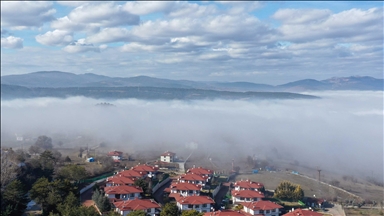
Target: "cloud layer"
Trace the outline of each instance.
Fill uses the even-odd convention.
[[[379,4],[375,7],[358,8],[345,3],[334,3],[334,5],[344,5],[343,10],[335,11],[330,2],[327,9],[318,9],[315,3],[311,4],[312,8],[298,8],[292,3],[281,4],[276,2],[164,2],[160,1],[148,2],[66,2],[2,2],[1,17],[2,32],[12,33],[19,41],[15,43],[15,38],[7,38],[2,34],[2,47],[8,49],[20,49],[14,54],[2,49],[2,74],[24,73],[33,71],[30,67],[14,63],[15,56],[28,56],[39,55],[41,59],[51,59],[45,63],[33,62],[37,70],[58,70],[79,73],[84,72],[82,64],[93,68],[94,73],[117,76],[147,75],[168,78],[230,81],[234,80],[260,82],[258,79],[273,85],[304,78],[324,79],[335,76],[366,75],[381,77],[383,69],[383,7]],[[24,46],[19,45],[24,38]],[[102,44],[105,49],[98,49]]]
[[[118,147],[128,151],[157,148],[160,152],[171,149],[182,152],[191,151],[184,147],[191,142],[198,143],[198,151],[222,155],[228,158],[244,159],[248,155],[258,155],[263,157],[295,159],[301,163],[313,166],[320,166],[324,169],[349,172],[358,170],[364,173],[383,175],[383,100],[381,92],[347,92],[320,92],[321,100],[273,100],[251,101],[194,101],[190,102],[178,101],[167,102],[135,100],[121,100],[111,101],[116,107],[103,108],[95,106],[98,100],[76,97],[63,100],[47,98],[5,101],[1,102],[2,116],[1,127],[2,139],[14,139],[14,134],[51,135],[57,134],[86,135],[109,143],[111,149]],[[275,147],[280,155],[270,153]]]

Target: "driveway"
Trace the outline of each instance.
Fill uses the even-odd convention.
[[[222,186],[216,196],[214,200],[215,200],[216,206],[216,210],[219,210],[223,199],[226,195],[229,189],[229,187],[230,183],[223,183]]]
[[[172,182],[172,180],[168,182],[158,189],[153,195],[153,197],[156,201],[157,202],[162,205],[164,204],[163,199],[163,193],[164,189],[170,186]]]

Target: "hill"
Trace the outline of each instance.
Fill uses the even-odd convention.
[[[93,74],[92,73],[78,74],[56,71],[41,71],[26,74],[1,76],[1,84],[14,85],[28,87],[66,88],[71,87],[149,87],[172,88],[197,89],[212,90],[242,92],[251,91],[276,92],[280,91],[287,92],[317,91],[332,90],[383,90],[383,79],[378,79],[366,76],[340,77],[336,77],[320,81],[312,79],[306,79],[275,86],[271,85],[246,82],[203,82],[184,80],[177,80],[163,79],[145,76],[129,77],[111,77]]]

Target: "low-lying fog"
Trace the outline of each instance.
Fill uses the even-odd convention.
[[[362,171],[368,175],[383,176],[383,92],[341,91],[337,92],[310,92],[323,98],[316,100],[285,100],[233,101],[218,100],[210,101],[148,101],[132,99],[109,101],[78,97],[64,99],[45,98],[2,101],[1,108],[1,123],[2,143],[6,138],[15,140],[15,133],[21,136],[32,134],[33,136],[44,135],[52,136],[55,142],[55,134],[71,134],[90,136],[109,143],[112,149],[117,148],[128,151],[143,149],[182,151],[190,151],[188,143],[198,143],[198,151],[207,151],[229,160],[249,155],[266,156],[276,158],[286,158],[326,169],[349,171]],[[102,107],[94,105],[101,102],[112,102],[116,107]]]

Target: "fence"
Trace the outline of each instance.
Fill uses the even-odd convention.
[[[114,175],[114,172],[110,172],[110,173],[103,174],[103,175],[88,179],[78,181],[80,182],[78,183],[91,183],[97,181],[101,179],[106,179],[106,178]]]

